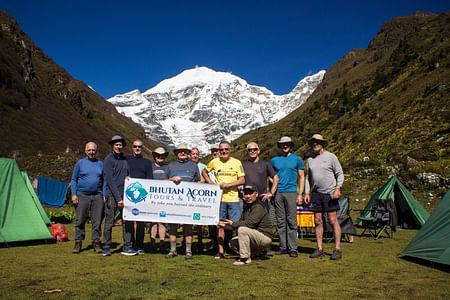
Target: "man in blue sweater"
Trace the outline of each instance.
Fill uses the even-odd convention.
[[[130,177],[133,178],[149,179],[153,179],[153,171],[152,166],[150,161],[142,156],[143,141],[139,139],[135,139],[132,144],[132,155],[127,156],[127,160],[130,170]],[[145,226],[145,222],[139,221],[134,222],[130,221],[124,221],[126,222],[135,223],[136,227],[132,226],[132,238],[135,242],[134,248],[137,250],[138,254],[144,254],[144,242]]]
[[[301,205],[303,201],[302,195],[304,190],[304,164],[303,159],[291,152],[294,145],[290,137],[284,136],[276,143],[282,154],[271,159],[271,163],[279,178],[276,195],[274,201],[277,224],[277,229],[279,236],[280,244],[280,248],[277,254],[289,254],[290,257],[298,257],[297,242],[297,205]]]
[[[96,159],[97,145],[93,142],[88,142],[85,147],[85,152],[86,156],[76,162],[74,167],[71,180],[71,187],[72,195],[71,199],[76,208],[75,243],[72,253],[81,253],[82,242],[85,238],[85,225],[89,215],[89,210],[91,210],[92,234],[93,248],[96,253],[101,253],[102,249],[100,243],[101,225],[103,210],[102,188],[103,184],[103,165],[102,161]]]
[[[123,209],[124,205],[123,197],[124,191],[124,181],[130,174],[129,166],[125,156],[122,151],[126,144],[125,139],[120,136],[116,135],[108,142],[112,147],[112,152],[108,154],[104,160],[104,177],[105,183],[104,187],[105,207],[105,226],[103,234],[103,241],[104,245],[103,250],[103,256],[111,256],[110,246],[112,239],[112,228],[114,225],[115,208]],[[132,224],[128,222],[123,222],[123,236],[124,244],[122,254],[129,256],[137,255],[137,253],[132,246],[131,231]]]

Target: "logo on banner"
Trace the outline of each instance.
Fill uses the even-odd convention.
[[[126,189],[126,193],[127,199],[133,203],[137,204],[138,203],[144,201],[148,194],[148,193],[142,186],[139,182],[137,182],[130,184]]]
[[[135,215],[139,215],[139,209],[135,208],[133,209],[132,210],[132,214]]]
[[[199,221],[201,218],[201,217],[200,213],[193,213],[193,220],[195,220]]]
[[[167,216],[165,211],[160,211],[159,215],[161,218],[165,218]]]

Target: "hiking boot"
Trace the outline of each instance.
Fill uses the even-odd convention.
[[[289,253],[289,257],[293,257],[294,258],[298,257],[298,251],[292,250],[294,251],[290,251]]]
[[[318,258],[324,255],[324,253],[322,249],[315,249],[315,251],[308,257],[313,258]]]
[[[143,248],[139,247],[140,248],[137,248],[136,252],[140,255],[141,255],[145,254],[145,250]]]
[[[104,246],[103,249],[103,256],[111,256],[111,251],[109,246]]]
[[[250,264],[252,260],[250,259],[252,258],[241,258],[237,260],[232,264],[236,266],[241,266]]]
[[[129,256],[133,256],[138,255],[138,252],[132,248],[127,248],[129,249],[124,249],[121,253],[122,255]]]
[[[218,260],[223,259],[224,259],[224,254],[219,252],[214,256],[214,259]]]
[[[178,255],[176,251],[172,250],[170,250],[168,254],[167,253],[166,258],[170,259],[176,257]]]
[[[185,257],[186,260],[192,259],[193,257],[192,252],[186,252]]]
[[[98,253],[102,253],[103,251],[103,250],[99,241],[94,241],[93,244],[93,248],[94,252]]]
[[[330,258],[332,260],[340,260],[342,257],[342,251],[339,249],[334,249],[332,254]]]
[[[282,255],[287,254],[287,250],[284,248],[280,248],[279,250],[274,253],[277,255]]]
[[[75,243],[74,247],[72,251],[72,253],[77,254],[81,252],[82,245],[82,241],[77,241],[79,240],[75,241]]]

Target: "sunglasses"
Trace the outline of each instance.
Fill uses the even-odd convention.
[[[248,148],[247,151],[250,152],[256,152],[260,149],[256,148]]]
[[[142,145],[133,145],[133,148],[142,148]]]
[[[230,150],[230,148],[222,148],[218,150],[221,152],[229,152]]]
[[[212,148],[211,153],[215,153],[219,151],[219,149],[213,149]]]

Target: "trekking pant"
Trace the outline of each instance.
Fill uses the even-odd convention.
[[[250,227],[240,226],[238,230],[239,250],[240,258],[249,258],[254,257],[258,255],[265,250],[267,250],[270,245],[272,241],[269,237],[258,231],[259,230],[248,228]]]
[[[117,204],[113,196],[108,196],[106,199],[104,207],[105,218],[104,225],[103,238],[103,242],[104,246],[110,246],[112,239],[112,229],[114,225],[115,215],[115,210],[117,206]]]
[[[277,227],[279,238],[280,243],[280,247],[289,251],[297,251],[297,202],[296,204],[297,194],[295,193],[283,193],[277,192],[275,199],[275,210],[277,221]]]
[[[89,211],[91,212],[92,232],[92,240],[100,242],[101,230],[101,225],[103,214],[103,205],[104,205],[102,197],[100,193],[96,194],[88,195],[81,194],[77,195],[78,199],[78,203],[76,209],[75,240],[82,241],[85,239],[85,225],[87,220],[89,216]]]

